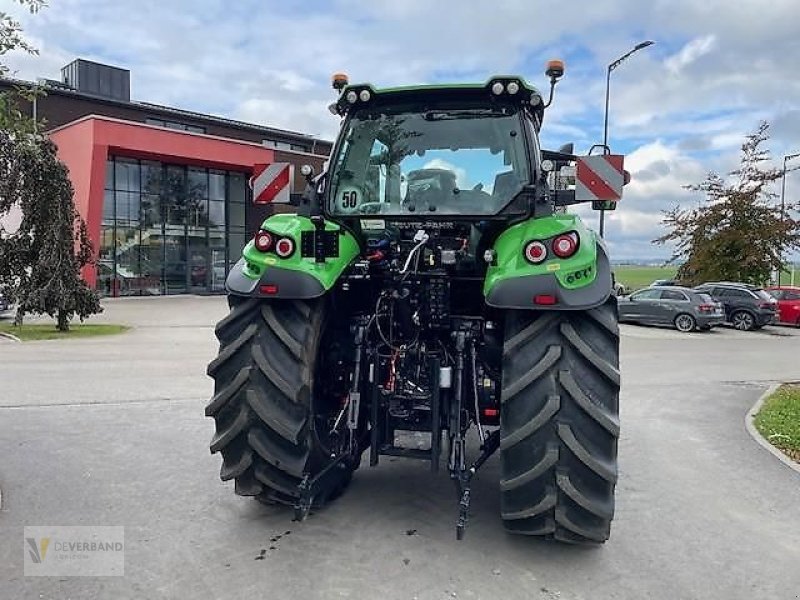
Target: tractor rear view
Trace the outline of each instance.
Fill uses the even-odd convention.
[[[602,543],[608,538],[613,515],[617,462],[619,372],[617,312],[608,257],[603,242],[565,207],[582,201],[618,199],[623,182],[622,157],[607,154],[579,159],[569,151],[541,151],[537,135],[564,65],[549,63],[549,101],[519,77],[494,77],[485,84],[383,89],[333,79],[339,95],[331,110],[343,120],[327,172],[316,175],[305,169],[309,185],[295,214],[276,214],[265,221],[226,280],[231,313],[216,326],[221,351],[208,368],[216,390],[205,412],[217,422],[210,451],[222,454],[221,479],[235,481],[235,493],[293,507],[297,520],[342,493],[365,456],[373,467],[386,455],[425,461],[433,472],[446,471],[458,490],[457,535],[462,538],[468,521],[472,477],[493,453],[500,451],[501,520],[509,532],[580,543]],[[557,177],[562,168],[578,166],[576,185]],[[424,448],[404,443],[409,432],[428,441]],[[474,434],[478,448],[466,442]]]

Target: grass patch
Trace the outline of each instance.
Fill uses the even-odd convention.
[[[800,385],[783,385],[771,396],[764,402],[754,421],[755,426],[762,436],[773,445],[784,451],[795,460],[800,460]]]
[[[677,267],[671,266],[649,266],[627,265],[618,265],[612,267],[617,281],[623,284],[628,291],[633,291],[647,287],[656,279],[670,279],[674,277],[677,271]]]
[[[0,323],[0,332],[9,333],[24,341],[60,339],[71,339],[118,334],[129,330],[128,326],[113,324],[71,324],[68,332],[57,331],[55,324],[24,324],[18,328],[11,323]]]

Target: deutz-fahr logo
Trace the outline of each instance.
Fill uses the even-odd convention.
[[[588,280],[591,276],[594,268],[590,265],[589,267],[574,272],[569,274],[566,278],[566,284],[572,284],[577,283],[583,280]]]

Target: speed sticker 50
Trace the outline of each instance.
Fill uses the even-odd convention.
[[[356,210],[362,201],[362,193],[360,189],[353,187],[343,187],[345,188],[340,188],[337,199],[337,207],[340,212],[352,212]]]

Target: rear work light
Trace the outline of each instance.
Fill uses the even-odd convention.
[[[525,246],[524,253],[525,258],[530,262],[534,264],[541,264],[547,257],[547,248],[542,242],[534,240],[530,242]]]
[[[262,230],[260,230],[256,235],[254,239],[254,243],[257,250],[261,252],[268,252],[271,248],[273,243],[273,239],[269,232]]]
[[[283,258],[287,258],[291,256],[294,251],[295,245],[293,240],[289,238],[280,238],[275,244],[275,252],[279,257]]]
[[[568,258],[574,255],[578,248],[579,244],[579,238],[576,232],[572,231],[555,237],[552,243],[552,249],[554,254],[558,257],[564,259]]]

